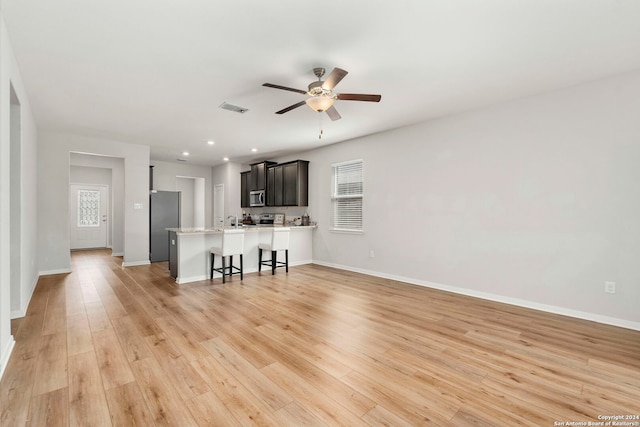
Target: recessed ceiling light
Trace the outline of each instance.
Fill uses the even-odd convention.
[[[214,145],[216,143],[212,140],[210,140],[206,142],[208,143],[206,144],[210,145]]]
[[[185,151],[182,153],[184,156],[189,156],[189,152]]]
[[[224,161],[229,161],[229,158],[228,157],[224,157],[223,160]]]
[[[252,152],[256,152],[259,150],[256,148],[252,148],[251,150]]]

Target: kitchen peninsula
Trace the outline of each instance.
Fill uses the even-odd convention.
[[[193,229],[169,228],[168,232],[169,238],[169,266],[172,277],[180,284],[209,279],[210,265],[210,248],[221,244],[223,228]],[[289,266],[312,263],[312,233],[316,226],[291,226],[289,250]],[[278,226],[244,226],[245,234],[243,260],[245,274],[258,271],[258,244],[264,242],[268,242],[273,228]],[[239,259],[234,259],[234,264],[239,265]],[[269,260],[270,254],[265,254],[264,258]],[[214,278],[221,277],[219,273],[215,273]],[[232,281],[239,280],[234,277]]]

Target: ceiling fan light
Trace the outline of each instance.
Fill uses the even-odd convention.
[[[333,106],[334,100],[332,97],[324,96],[314,96],[309,98],[305,101],[308,106],[317,112],[322,112],[328,109]]]

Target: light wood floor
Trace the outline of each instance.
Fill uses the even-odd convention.
[[[1,426],[210,425],[336,426],[501,425],[549,426],[566,421],[598,421],[598,415],[640,414],[640,332],[542,313],[314,265],[291,268],[288,276],[280,269],[273,278],[269,273],[246,275],[242,284],[237,276],[222,286],[220,279],[178,286],[169,278],[166,263],[122,269],[108,251],[85,251],[72,253],[72,274],[41,277],[26,316],[11,323],[17,343],[0,386]]]

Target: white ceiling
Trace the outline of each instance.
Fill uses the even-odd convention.
[[[189,163],[213,165],[221,163],[224,156],[243,163],[313,148],[425,120],[625,72],[640,68],[640,0],[408,0],[392,1],[224,0],[121,0],[99,1],[73,0],[2,0],[1,7],[31,106],[40,130],[52,129],[151,145],[151,159],[173,161],[189,150]],[[383,94],[381,103],[337,101],[336,106],[343,119],[334,122],[304,106],[278,116],[274,112],[304,99],[300,94],[260,86],[265,82],[303,89],[314,79],[312,67],[343,68],[349,71],[335,92]],[[245,115],[217,108],[223,101],[250,109]],[[322,140],[317,139],[321,123],[324,133]]]

